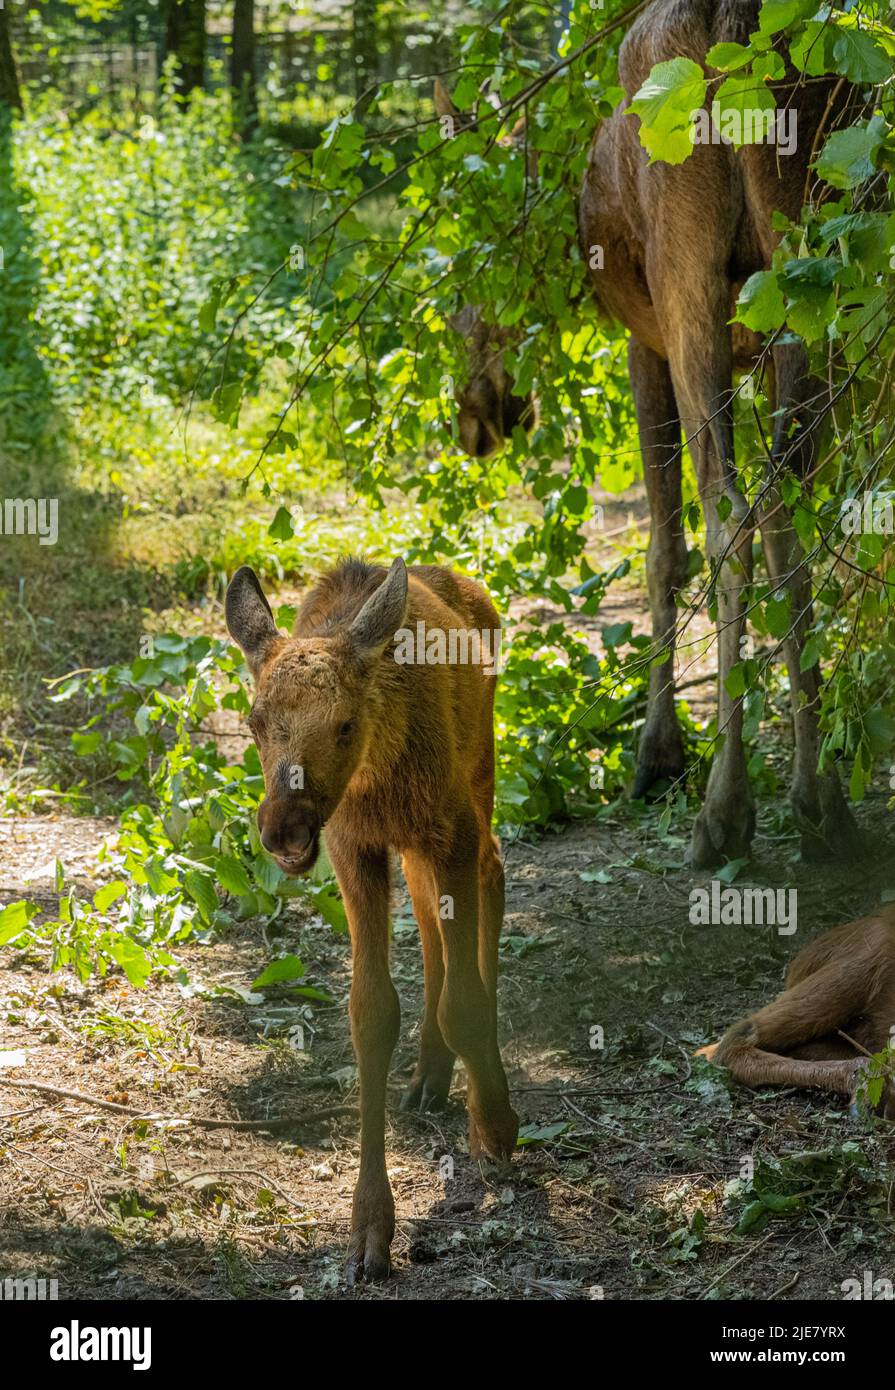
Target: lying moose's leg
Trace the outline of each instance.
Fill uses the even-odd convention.
[[[387,851],[360,853],[349,849],[334,836],[328,836],[327,846],[344,901],[352,940],[353,964],[350,1004],[352,1038],[359,1071],[361,1124],[360,1170],[354,1194],[346,1277],[350,1285],[359,1279],[376,1280],[388,1276],[390,1265],[389,1250],[394,1231],[394,1202],[387,1175],[385,1157],[385,1114],[387,1082],[390,1060],[399,1032],[399,1001],[389,974],[389,867]]]
[[[684,746],[674,700],[674,650],[677,618],[676,595],[687,579],[687,551],[682,527],[681,460],[681,427],[668,363],[631,337],[628,358],[650,514],[646,567],[654,652],[666,651],[667,659],[651,667],[647,713],[638,744],[636,772],[632,795],[641,798],[658,780],[674,781],[684,773]]]
[[[480,829],[471,807],[463,810],[454,823],[451,846],[443,862],[435,866],[440,900],[444,905],[440,923],[444,948],[445,980],[437,1016],[447,1045],[461,1057],[467,1070],[470,1150],[476,1156],[483,1151],[495,1158],[507,1158],[514,1152],[518,1129],[518,1117],[509,1105],[508,1088],[498,1046],[496,1010],[480,974],[478,952]]]
[[[801,658],[805,637],[813,622],[811,578],[789,514],[775,485],[768,486],[759,522],[768,572],[774,582],[783,586],[789,597],[790,628],[782,645],[789,676],[795,744],[791,798],[796,821],[802,833],[802,854],[807,858],[822,858],[832,853],[847,857],[860,850],[860,836],[844,797],[835,768],[819,774],[817,768],[819,748],[818,719],[820,695],[819,665],[801,670]],[[806,374],[805,352],[799,345],[789,344],[775,348],[775,373],[780,409],[776,417],[772,454],[776,464],[785,458],[793,470],[805,477],[813,457],[810,407],[803,399],[813,386]],[[801,403],[802,427],[796,429],[795,413]]]
[[[754,1088],[768,1083],[811,1087],[848,1095],[853,1094],[864,1061],[843,1038],[838,1057],[820,1060],[796,1058],[790,1054],[820,1039],[825,1042],[866,1008],[872,981],[860,960],[850,967],[837,957],[781,994],[774,1002],[733,1026],[713,1051],[712,1061],[728,1068],[735,1078]]]
[[[441,1108],[449,1093],[455,1056],[445,1042],[438,1020],[438,1008],[444,981],[444,966],[436,884],[430,864],[420,855],[409,852],[403,856],[402,864],[421,938],[424,969],[425,1002],[418,1063],[401,1100],[401,1109],[426,1111]]]

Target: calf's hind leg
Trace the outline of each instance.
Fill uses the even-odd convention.
[[[406,1110],[430,1111],[442,1107],[449,1093],[455,1056],[444,1040],[438,1020],[438,1008],[444,981],[444,965],[436,883],[431,867],[422,856],[409,852],[403,855],[402,864],[420,934],[423,955],[425,1002],[421,1030],[419,1060],[401,1100],[401,1109]]]

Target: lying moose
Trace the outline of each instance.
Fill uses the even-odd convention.
[[[399,1002],[389,974],[390,852],[399,851],[421,937],[425,975],[425,1003],[419,1060],[401,1106],[426,1110],[446,1099],[457,1054],[468,1071],[469,1151],[506,1159],[516,1146],[518,1122],[510,1103],[497,1040],[496,987],[499,936],[504,908],[504,877],[498,842],[491,830],[494,788],[493,669],[480,662],[428,664],[396,661],[395,631],[495,633],[501,626],[491,602],[478,585],[441,567],[417,566],[408,571],[400,558],[387,571],[352,558],[325,575],[303,601],[290,638],[278,632],[258,579],[247,566],[236,571],[226,594],[226,615],[229,632],[243,651],[256,687],[249,723],[261,758],[266,794],[257,814],[262,843],[287,875],[304,874],[317,860],[322,827],[346,908],[354,956],[349,1012],[360,1081],[361,1151],[346,1274],[349,1283],[386,1277],[394,1225],[394,1204],[385,1163],[385,1103],[390,1058],[399,1033]]]
[[[719,1043],[700,1050],[700,1054],[729,1069],[735,1078],[754,1088],[767,1084],[813,1087],[854,1097],[867,1064],[866,1054],[878,1053],[895,1040],[895,903],[877,908],[872,914],[826,932],[802,949],[788,967],[785,990],[774,1002],[732,1026]],[[877,1108],[885,1118],[895,1120],[895,1085],[888,1080]]]

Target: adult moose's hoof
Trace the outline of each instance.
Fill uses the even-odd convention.
[[[694,868],[706,869],[731,859],[748,858],[755,829],[755,810],[749,793],[726,804],[717,804],[707,800],[694,822],[691,839],[690,862]]]
[[[657,796],[662,795],[668,788],[661,783],[672,784],[683,777],[685,769],[685,759],[683,741],[679,725],[675,722],[671,725],[644,726],[638,746],[635,776],[631,792],[632,799],[649,798],[654,789]]]
[[[490,1158],[500,1162],[511,1158],[515,1149],[518,1135],[518,1117],[508,1104],[500,1111],[477,1112],[470,1108],[468,1135],[469,1151],[473,1158]]]
[[[840,859],[860,859],[868,854],[870,847],[869,841],[858,826],[846,801],[836,777],[832,775],[821,783],[819,799],[807,807],[794,788],[792,800],[794,814],[800,833],[800,845],[802,858],[809,862],[823,862],[832,857]]]

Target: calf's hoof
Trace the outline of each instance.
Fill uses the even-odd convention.
[[[468,1137],[470,1155],[474,1158],[489,1158],[499,1161],[505,1161],[511,1158],[515,1149],[518,1135],[518,1117],[508,1104],[504,1108],[485,1111],[470,1111]]]
[[[444,1108],[449,1094],[453,1064],[453,1059],[449,1067],[440,1069],[433,1067],[423,1070],[419,1067],[415,1071],[401,1097],[400,1106],[401,1111],[424,1113],[438,1111]]]
[[[394,1202],[387,1178],[383,1177],[383,1182],[370,1182],[365,1186],[360,1180],[355,1190],[352,1214],[352,1226],[345,1269],[346,1284],[350,1287],[360,1282],[378,1282],[387,1278],[390,1272],[390,1246],[394,1231]]]
[[[381,1232],[368,1228],[363,1230],[353,1232],[350,1239],[345,1271],[346,1283],[350,1288],[361,1282],[372,1283],[381,1282],[388,1278],[390,1271],[390,1239]]]

